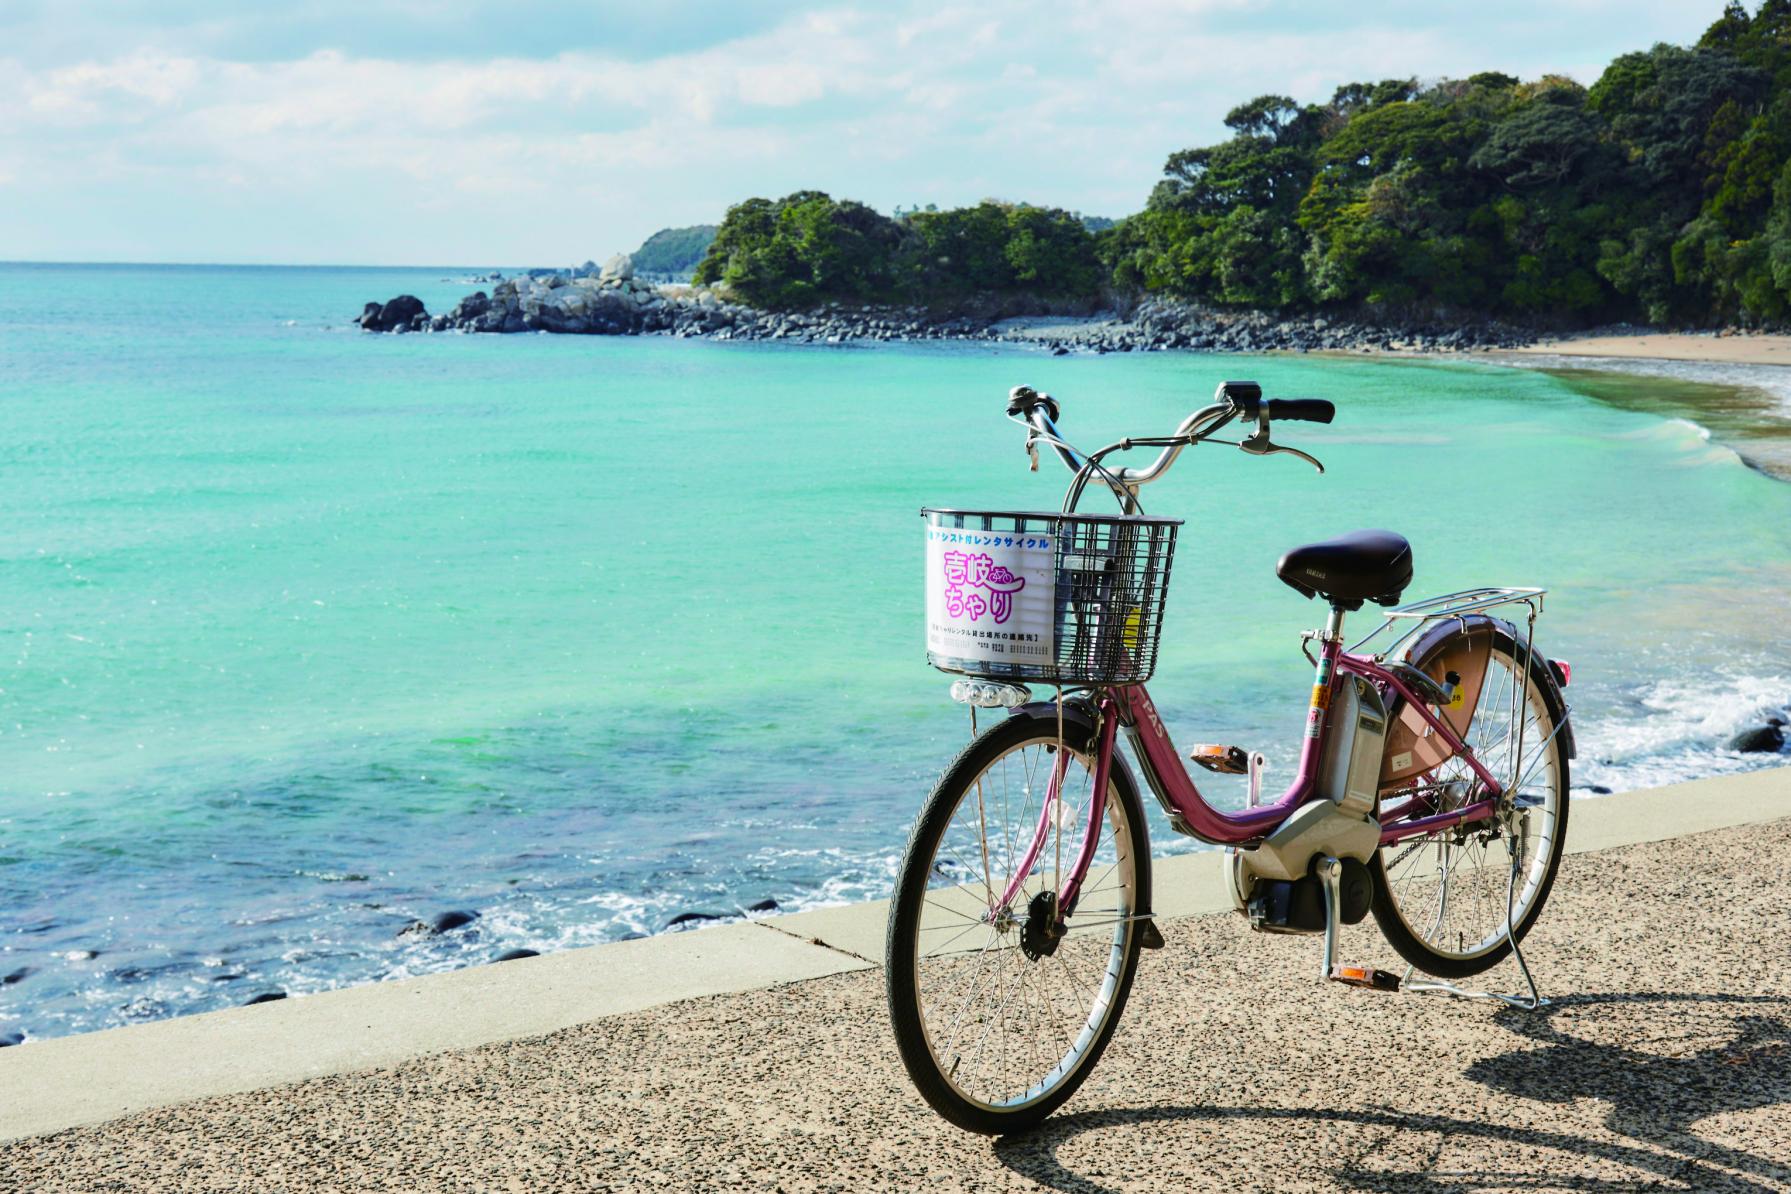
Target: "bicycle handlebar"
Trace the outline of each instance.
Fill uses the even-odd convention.
[[[1043,440],[1076,476],[1065,501],[1065,510],[1073,510],[1089,478],[1096,475],[1114,491],[1128,513],[1136,507],[1137,489],[1163,475],[1185,447],[1204,441],[1235,418],[1256,422],[1257,430],[1237,446],[1257,456],[1285,452],[1302,457],[1323,473],[1323,465],[1305,452],[1268,442],[1268,425],[1273,419],[1330,423],[1335,415],[1334,403],[1320,399],[1262,399],[1260,385],[1245,381],[1221,382],[1214,403],[1187,416],[1169,438],[1124,439],[1085,457],[1063,438],[1055,423],[1061,412],[1056,400],[1027,386],[1017,386],[1010,391],[1007,414],[1030,429],[1027,446],[1036,470],[1036,443]],[[1108,469],[1100,460],[1113,451],[1159,445],[1163,450],[1147,468]]]

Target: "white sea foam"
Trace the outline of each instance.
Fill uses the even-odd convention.
[[[1739,731],[1762,724],[1767,716],[1784,713],[1791,700],[1791,676],[1781,674],[1722,673],[1700,678],[1667,677],[1648,683],[1602,714],[1575,722],[1579,757],[1572,768],[1578,788],[1600,787],[1619,792],[1782,763],[1784,754],[1760,753],[1743,754],[1726,749],[1726,743]]]

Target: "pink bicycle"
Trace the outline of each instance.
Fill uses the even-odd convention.
[[[886,981],[898,1050],[921,1095],[944,1117],[969,1130],[1004,1134],[1039,1122],[1072,1095],[1101,1055],[1124,1008],[1141,951],[1164,943],[1152,920],[1150,859],[1141,792],[1115,740],[1123,727],[1148,787],[1177,831],[1226,848],[1234,906],[1261,932],[1323,934],[1325,978],[1397,989],[1398,975],[1336,963],[1337,927],[1372,914],[1389,943],[1412,967],[1445,980],[1479,974],[1514,952],[1546,901],[1563,851],[1572,738],[1564,692],[1570,669],[1532,650],[1542,589],[1484,587],[1399,606],[1414,569],[1409,544],[1389,531],[1363,531],[1288,551],[1276,569],[1285,584],[1330,606],[1324,627],[1303,636],[1315,672],[1295,779],[1277,800],[1257,799],[1262,756],[1228,746],[1198,746],[1192,758],[1208,770],[1249,776],[1249,802],[1236,812],[1213,808],[1190,779],[1144,685],[1152,672],[1179,521],[1143,516],[1138,490],[1164,474],[1184,448],[1210,441],[1261,454],[1311,455],[1270,441],[1273,420],[1332,421],[1333,405],[1320,400],[1266,400],[1253,382],[1228,382],[1169,436],[1123,440],[1085,456],[1059,434],[1057,402],[1024,386],[1011,393],[1008,416],[1026,426],[1033,467],[1043,444],[1075,474],[1058,513],[926,509],[928,659],[958,677],[952,695],[971,706],[973,739],[945,771],[916,821],[898,879],[888,927]],[[1367,601],[1389,608],[1377,630],[1346,650],[1343,620]],[[1117,516],[1075,512],[1091,482],[1109,489],[1121,504]],[[1145,469],[1108,467],[1107,457],[1132,448],[1162,449]],[[977,707],[1007,709],[1000,722],[974,734]],[[1240,441],[1213,439],[1235,419],[1251,427]],[[1034,700],[1026,681],[1053,686],[1050,699]],[[1528,609],[1518,622],[1487,611]]]

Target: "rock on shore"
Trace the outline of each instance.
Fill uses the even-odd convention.
[[[619,255],[592,273],[517,276],[465,297],[448,312],[431,316],[414,296],[400,295],[384,303],[368,303],[356,322],[367,331],[663,335],[731,340],[781,340],[802,343],[943,340],[1033,343],[1057,353],[1183,349],[1218,352],[1395,350],[1459,352],[1516,347],[1535,341],[1533,332],[1489,321],[1389,326],[1311,315],[1282,317],[1260,312],[1217,312],[1166,300],[1150,299],[1123,317],[1116,314],[1045,318],[999,318],[1000,313],[936,312],[920,306],[851,307],[833,304],[798,312],[764,311],[731,301],[712,289],[656,285],[635,277],[629,260]]]

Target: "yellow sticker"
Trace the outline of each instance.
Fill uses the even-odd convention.
[[[1327,685],[1319,684],[1313,687],[1311,706],[1317,709],[1328,709],[1329,701],[1329,689]]]

